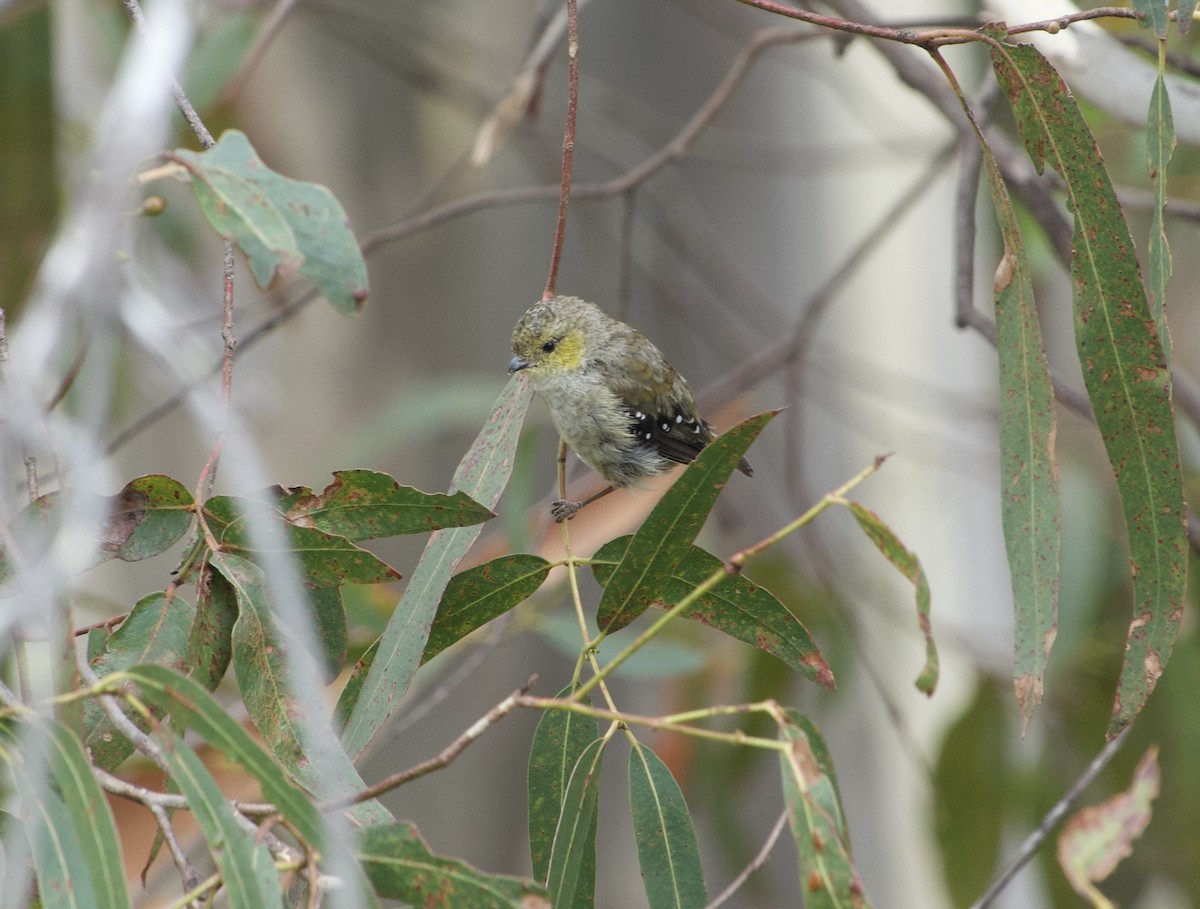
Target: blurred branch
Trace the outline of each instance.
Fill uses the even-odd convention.
[[[1113,759],[1127,738],[1132,726],[1128,726],[1106,744],[1064,796],[1059,800],[1022,844],[1016,855],[1004,869],[999,873],[979,900],[972,904],[971,909],[986,909],[1006,887],[1017,873],[1040,849],[1052,830],[1059,824],[1085,791]]]
[[[732,897],[741,887],[752,873],[762,866],[766,861],[774,847],[788,820],[788,810],[784,808],[760,850],[720,894],[707,904],[703,909],[717,909]]]
[[[563,141],[559,201],[555,232],[548,278],[542,298],[549,299],[555,296],[559,269],[565,240],[567,216],[571,192],[578,106],[579,72],[578,0],[566,0],[566,9],[568,45],[568,81],[566,118]]]

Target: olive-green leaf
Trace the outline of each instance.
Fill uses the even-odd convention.
[[[279,510],[261,498],[214,496],[204,503],[205,518],[222,551],[256,561],[270,554],[284,553],[294,559],[306,585],[312,587],[338,587],[346,583],[373,584],[399,579],[400,573],[369,552],[343,537],[289,522]]]
[[[398,705],[419,665],[436,609],[454,570],[480,533],[479,525],[434,531],[385,630],[343,732],[344,747],[353,758],[359,755]],[[488,509],[495,507],[511,473],[520,429],[533,393],[520,373],[508,382],[487,422],[456,469],[450,491],[461,490]]]
[[[176,594],[168,598],[164,591],[143,597],[108,639],[100,655],[90,661],[92,669],[101,677],[139,663],[152,662],[183,671],[189,667],[188,641],[196,610],[181,596]],[[134,750],[134,744],[118,732],[96,699],[88,699],[84,704],[85,743],[98,766],[110,770],[122,763]],[[145,727],[136,714],[129,714],[139,725]]]
[[[1135,604],[1108,734],[1114,735],[1140,712],[1168,661],[1178,633],[1186,584],[1186,522],[1181,465],[1171,401],[1171,378],[1156,324],[1145,294],[1133,242],[1095,140],[1060,76],[1033,46],[991,45],[992,64],[1013,108],[1023,142],[1039,170],[1048,162],[1063,178],[1068,206],[1074,215],[1072,272],[1076,346],[1088,393],[1117,483],[1129,542]]]
[[[595,864],[595,827],[597,820],[601,761],[607,740],[600,738],[590,743],[580,755],[573,769],[564,794],[561,814],[556,829],[547,872],[547,885],[554,909],[570,909],[591,905],[592,888],[584,872]]]
[[[893,532],[875,513],[856,502],[850,501],[848,507],[863,531],[881,553],[914,585],[918,623],[925,640],[926,650],[926,662],[915,683],[917,689],[930,696],[936,688],[939,674],[939,659],[931,627],[929,586],[923,569],[917,557],[900,542]]]
[[[551,566],[544,558],[530,554],[515,554],[498,558],[455,575],[447,586],[430,631],[421,662],[426,662],[471,632],[523,602],[544,583]]]
[[[179,148],[168,156],[189,171],[200,207],[216,231],[237,244],[247,256],[258,285],[266,287],[277,272],[282,275],[297,271],[314,282],[333,306],[346,315],[359,312],[368,295],[366,266],[342,206],[325,186],[288,179],[267,167],[242,132],[228,129],[214,147],[199,153]]]
[[[224,677],[232,658],[232,631],[238,616],[236,595],[230,583],[207,562],[202,566],[197,585],[197,598],[196,615],[189,635],[188,644],[190,675],[208,690],[214,690]]]
[[[634,834],[643,879],[649,905],[653,909],[698,909],[708,903],[696,836],[683,794],[669,769],[655,753],[636,740],[630,751],[629,782]]]
[[[756,437],[778,411],[769,411],[750,418],[732,428],[702,450],[655,506],[635,535],[625,555],[611,577],[598,605],[597,622],[601,630],[610,632],[623,628],[644,612],[661,594],[672,572],[684,556],[702,527],[720,492]]]
[[[447,527],[458,527],[479,524],[491,519],[495,515],[461,491],[451,495],[426,493],[398,483],[386,473],[358,469],[334,472],[334,481],[318,494],[306,487],[273,490],[278,497],[277,505],[291,524],[310,527],[357,542],[406,534],[423,533]]]
[[[804,676],[830,690],[837,688],[832,671],[803,624],[771,593],[738,573],[730,577],[698,599],[683,617],[713,628],[776,657]],[[721,560],[699,547],[691,546],[671,574],[656,605],[673,606],[723,567]],[[615,568],[627,550],[632,536],[621,536],[602,546],[590,559],[593,574],[600,585],[606,587]]]
[[[797,849],[800,881],[806,909],[864,909],[869,905],[858,873],[852,860],[850,845],[836,782],[823,739],[815,726],[793,711],[788,711],[788,723],[781,728],[781,736],[791,744],[790,750],[780,755],[784,795],[790,826]]]
[[[280,881],[266,843],[237,824],[232,808],[214,779],[195,752],[178,735],[161,728],[157,737],[172,780],[187,799],[190,810],[202,832],[220,876],[231,909],[257,909],[282,905],[283,895]]]
[[[563,801],[572,771],[588,746],[600,736],[599,724],[595,718],[565,710],[546,710],[539,721],[532,742],[527,774],[528,788],[528,824],[531,859],[535,878],[540,881],[546,880],[556,831],[563,811]],[[591,894],[595,881],[594,842],[595,826],[593,817],[591,848],[585,847],[580,888]],[[568,686],[556,696],[563,699],[571,694],[572,688]]]
[[[1150,294],[1150,302],[1167,364],[1171,362],[1170,335],[1166,318],[1165,300],[1172,269],[1171,255],[1166,232],[1165,213],[1167,202],[1167,170],[1174,153],[1177,141],[1170,101],[1163,73],[1160,68],[1149,106],[1146,141],[1146,163],[1154,188],[1155,203],[1152,212],[1148,259]]]
[[[1170,0],[1133,0],[1133,9],[1145,16],[1143,24],[1151,27],[1159,38],[1165,39],[1168,35],[1170,22],[1168,15]]]
[[[484,873],[460,861],[434,855],[411,823],[395,823],[368,827],[360,831],[358,846],[360,860],[372,885],[380,896],[429,909],[550,909],[544,889],[533,882],[512,877]]]
[[[999,420],[1002,522],[1014,602],[1014,687],[1026,726],[1042,699],[1045,670],[1057,631],[1061,542],[1061,503],[1055,446],[1056,420],[1053,391],[1038,318],[1029,263],[1015,211],[995,157],[979,131],[983,163],[1005,250],[994,281],[997,356],[999,363]]]

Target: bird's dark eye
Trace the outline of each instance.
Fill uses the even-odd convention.
[[[552,339],[547,341],[541,346],[541,350],[547,354],[551,353],[556,349],[557,341]]]

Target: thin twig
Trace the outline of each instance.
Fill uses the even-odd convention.
[[[567,18],[568,85],[566,119],[562,149],[561,177],[559,203],[549,274],[542,299],[550,299],[555,295],[566,231],[567,217],[571,191],[578,105],[579,67],[579,45],[577,0],[566,0]]]
[[[321,811],[338,811],[374,799],[398,787],[449,765],[465,750],[518,705],[518,699],[525,695],[535,682],[537,676],[532,676],[524,685],[493,707],[438,754],[411,767],[393,774],[351,796],[322,803]]]
[[[978,901],[970,909],[986,909],[1019,871],[1039,850],[1050,833],[1064,818],[1084,792],[1115,757],[1133,727],[1128,725],[1124,730],[1111,740],[1092,760],[1084,772],[1068,791],[1053,807],[1034,830],[1027,837],[1012,860],[996,877]]]
[[[703,909],[717,909],[736,893],[750,876],[764,864],[772,851],[788,820],[788,810],[784,809],[775,823],[771,831],[760,850],[719,895],[707,904]]]

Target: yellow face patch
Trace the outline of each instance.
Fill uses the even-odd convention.
[[[578,368],[582,358],[583,348],[583,340],[581,331],[576,329],[563,336],[553,351],[544,358],[543,365],[556,370],[572,371]]]

